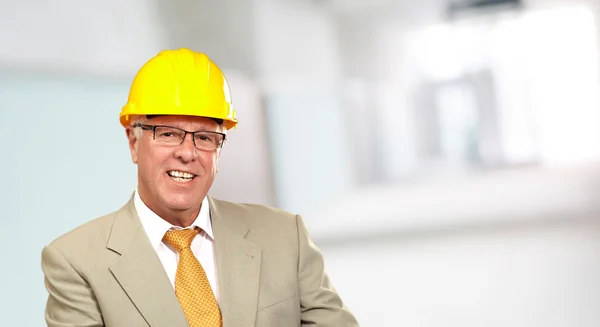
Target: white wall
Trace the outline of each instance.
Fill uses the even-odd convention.
[[[42,326],[46,293],[39,263],[41,247],[62,233],[124,204],[135,186],[135,167],[130,161],[123,131],[116,120],[134,73],[142,63],[164,47],[190,46],[213,53],[231,78],[232,93],[241,123],[232,131],[222,157],[222,168],[211,194],[221,198],[247,202],[273,203],[303,215],[326,257],[328,269],[343,298],[365,326],[599,326],[598,314],[598,222],[583,213],[597,214],[597,167],[569,172],[494,177],[421,186],[364,190],[342,196],[355,185],[354,163],[343,139],[349,136],[344,104],[336,97],[341,75],[394,82],[386,100],[377,105],[399,121],[407,119],[407,110],[393,112],[395,107],[410,106],[411,79],[403,75],[415,72],[403,55],[407,45],[387,43],[388,38],[403,40],[415,25],[433,21],[439,11],[429,11],[436,2],[377,1],[378,12],[397,2],[396,13],[413,8],[400,26],[386,22],[372,26],[351,20],[341,24],[316,1],[254,1],[237,8],[231,0],[204,12],[201,4],[181,1],[167,5],[141,1],[86,3],[65,0],[51,3],[32,1],[0,1],[0,137],[4,142],[1,184],[0,201],[4,211],[0,232],[2,259],[18,268],[2,270],[0,283],[0,307],[4,324],[12,326]],[[372,166],[391,176],[400,176],[412,167],[399,167],[414,155],[404,147],[397,147]],[[391,119],[382,124],[384,147],[392,150],[398,138],[412,137]],[[370,2],[354,2],[357,11],[364,20]],[[217,26],[226,29],[213,33],[198,30]],[[263,116],[272,121],[269,129],[264,126]],[[269,149],[275,151],[270,167]],[[169,11],[159,16],[160,8]]]
[[[127,96],[128,81],[113,80],[98,81],[75,77],[56,78],[38,74],[18,75],[3,71],[0,75],[0,139],[4,140],[0,169],[6,173],[1,177],[0,202],[3,212],[0,222],[0,246],[5,267],[0,274],[0,288],[4,295],[0,297],[0,312],[5,326],[40,326],[44,325],[43,314],[47,294],[43,284],[43,277],[40,265],[42,247],[58,236],[85,222],[119,208],[129,199],[137,181],[135,167],[131,162],[124,132],[118,121],[118,110]]]
[[[265,96],[264,104],[268,123],[269,144],[272,151],[273,172],[278,205],[287,211],[302,212],[313,206],[329,200],[353,185],[351,160],[345,147],[344,112],[337,101],[335,85],[339,72],[337,40],[332,18],[317,6],[309,2],[264,1],[256,2],[257,64],[260,73],[259,81]]]
[[[210,191],[210,195],[216,198],[232,201],[255,203],[271,205],[277,205],[274,190],[274,182],[272,176],[272,165],[270,159],[270,151],[267,132],[266,116],[257,83],[238,71],[224,71],[233,94],[232,98],[239,122],[236,128],[228,131],[228,139],[222,151],[219,161],[219,172]]]
[[[139,0],[125,2],[35,1],[0,1],[0,137],[4,142],[1,168],[5,173],[1,181],[0,200],[3,210],[0,246],[3,260],[8,264],[0,275],[0,312],[5,326],[43,326],[46,294],[40,263],[41,248],[61,234],[87,221],[118,208],[126,202],[135,186],[135,166],[131,163],[123,130],[118,123],[118,114],[127,97],[129,84],[138,66],[161,49],[162,34],[151,3]]]
[[[158,14],[152,2],[141,0],[121,1],[115,0],[86,2],[69,0],[52,1],[36,0],[19,1],[1,0],[0,5],[0,65],[29,68],[53,71],[69,71],[82,73],[122,75],[127,76],[135,72],[139,65],[160,50],[164,43],[161,25],[157,21]]]
[[[571,169],[540,170],[536,168],[494,175],[479,174],[443,181],[432,178],[422,183],[412,180],[400,185],[364,188],[308,212],[309,227],[326,256],[329,271],[347,303],[364,326],[594,326],[600,325],[600,315],[595,308],[600,304],[599,263],[598,203],[599,165],[575,166]],[[343,13],[341,21],[344,75],[352,79],[353,95],[366,108],[375,103],[364,96],[374,84],[391,87],[393,117],[405,117],[406,107],[415,112],[422,109],[411,97],[421,81],[451,79],[465,72],[464,66],[481,68],[481,56],[488,48],[480,45],[493,44],[490,53],[510,74],[500,74],[501,105],[511,106],[520,115],[526,114],[514,102],[523,100],[539,114],[537,121],[545,126],[536,136],[542,148],[542,159],[549,164],[581,162],[597,155],[598,112],[594,95],[598,85],[598,58],[594,57],[598,44],[597,1],[581,1],[587,8],[555,12],[556,22],[576,17],[571,24],[550,24],[553,9],[574,6],[576,1],[539,1],[528,3],[534,11],[524,24],[513,27],[515,33],[501,40],[491,37],[477,38],[483,27],[454,40],[442,32],[419,53],[411,41],[427,42],[427,35],[413,32],[427,30],[428,25],[443,24],[439,18],[422,25],[433,15],[404,17],[398,13],[380,13],[381,1],[356,11]],[[382,128],[383,139],[396,147],[370,163],[362,163],[367,171],[374,166],[390,164],[403,155],[402,163],[410,162],[410,155],[398,134],[410,129],[403,123],[394,126],[402,131]],[[522,73],[539,78],[522,84],[512,84],[507,75]],[[504,135],[504,143],[512,142],[514,157],[524,139],[518,135]],[[537,92],[525,95],[505,90],[516,88]],[[382,14],[369,20],[365,13],[370,9]],[[380,107],[364,116],[375,117]],[[526,63],[517,67],[514,60]],[[361,151],[363,161],[367,151]]]
[[[349,307],[357,316],[362,326],[474,327],[479,326],[502,327],[506,326],[523,327],[592,327],[600,325],[600,312],[597,308],[600,301],[600,236],[598,220],[539,223],[490,228],[441,231],[415,235],[399,233],[396,237],[373,239],[369,242],[355,242],[351,240],[338,244],[321,244],[331,277]]]

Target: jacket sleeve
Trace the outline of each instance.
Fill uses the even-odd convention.
[[[298,281],[300,297],[301,313],[301,320],[302,326],[337,327],[358,327],[359,325],[357,321],[350,311],[344,305],[340,297],[333,286],[325,271],[323,257],[320,251],[313,242],[310,236],[306,226],[301,217],[297,215],[296,219],[298,234],[299,260],[298,273]]]
[[[45,276],[44,280],[46,288],[49,294],[46,305],[45,318],[48,327],[99,327],[104,326],[100,309],[90,286],[72,266],[60,250],[48,244],[42,251],[42,269]]]

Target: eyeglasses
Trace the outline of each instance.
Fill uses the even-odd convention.
[[[218,132],[208,131],[201,131],[191,132],[176,127],[160,125],[154,125],[136,124],[132,127],[139,127],[145,130],[149,130],[153,131],[153,139],[162,144],[170,146],[174,146],[182,144],[188,133],[191,134],[194,144],[197,149],[210,151],[222,148],[226,138],[226,134]]]

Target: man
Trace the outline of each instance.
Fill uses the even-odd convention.
[[[160,327],[211,326],[240,327],[263,326],[358,326],[356,320],[343,304],[324,270],[323,258],[313,243],[301,218],[270,207],[221,201],[207,196],[218,169],[218,160],[228,131],[238,123],[229,95],[229,87],[220,69],[205,55],[185,49],[163,51],[144,65],[134,79],[127,104],[122,109],[120,121],[125,129],[133,163],[138,165],[138,185],[130,200],[119,210],[89,222],[60,237],[42,250],[42,264],[48,296],[45,316],[48,327],[85,326],[129,327],[144,326]]]

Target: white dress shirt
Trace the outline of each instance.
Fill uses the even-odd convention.
[[[179,253],[166,245],[162,240],[166,232],[172,229],[183,229],[180,227],[172,225],[160,217],[145,205],[136,189],[134,197],[134,205],[143,226],[152,246],[155,250],[172,285],[174,287],[176,274],[179,258]],[[218,281],[216,266],[216,258],[214,250],[214,239],[210,216],[209,203],[206,196],[202,203],[200,212],[190,227],[187,228],[199,227],[201,231],[193,240],[191,246],[192,252],[201,264],[207,276],[215,297],[219,304]]]

